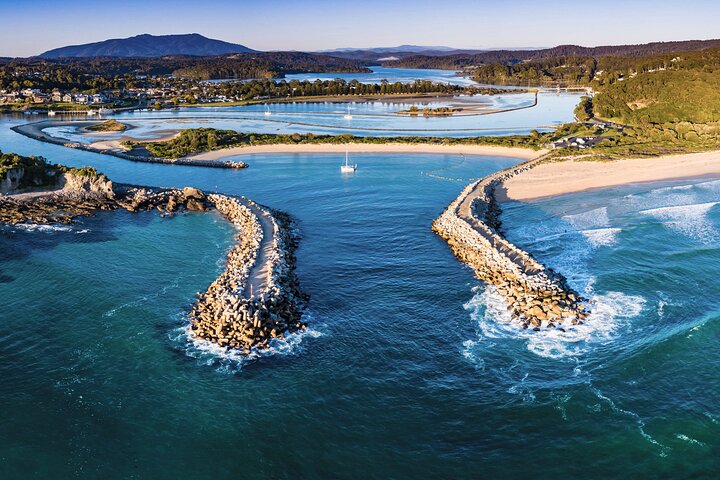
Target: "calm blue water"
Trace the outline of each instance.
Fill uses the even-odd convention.
[[[113,139],[128,135],[138,138],[151,138],[170,129],[209,127],[247,132],[282,133],[349,134],[375,136],[390,135],[447,136],[460,137],[465,136],[527,134],[534,129],[545,131],[550,127],[574,120],[573,110],[580,98],[580,94],[545,92],[539,94],[537,107],[486,115],[439,117],[414,117],[395,115],[397,111],[407,109],[409,104],[389,101],[360,103],[279,103],[270,105],[271,115],[265,116],[265,105],[207,108],[185,108],[163,111],[138,111],[112,116],[135,127],[128,132],[108,133],[93,135],[74,135],[74,129],[65,127],[49,129],[48,133],[55,135],[60,134],[69,140],[86,142],[90,139]],[[533,105],[534,94],[511,94],[507,95],[461,97],[453,100],[431,101],[423,104],[434,108],[467,101],[487,104],[489,109],[507,109]],[[24,116],[23,123],[48,118],[39,116]],[[352,119],[344,119],[349,108]]]
[[[284,80],[288,81],[295,80],[304,81],[327,80],[342,79],[347,81],[356,80],[362,83],[366,83],[377,84],[385,80],[391,83],[401,82],[402,83],[412,83],[419,79],[428,80],[439,83],[445,83],[459,85],[477,85],[475,82],[464,76],[458,76],[454,70],[422,69],[390,68],[378,66],[373,66],[370,73],[315,73],[293,74],[286,75]]]
[[[503,216],[508,237],[567,275],[574,285],[596,301],[594,318],[584,328],[562,337],[547,333],[528,335],[508,326],[493,291],[484,288],[430,230],[430,223],[467,183],[440,180],[427,174],[470,179],[514,164],[512,159],[446,155],[355,155],[359,171],[348,178],[339,174],[340,155],[257,155],[245,158],[252,168],[236,171],[133,163],[29,140],[7,129],[24,118],[0,120],[0,149],[42,155],[58,163],[95,166],[117,181],[164,186],[188,185],[245,196],[295,215],[303,238],[298,254],[298,275],[312,297],[307,319],[312,329],[249,363],[189,345],[182,329],[183,311],[220,270],[233,231],[215,215],[187,214],[166,221],[151,214],[104,213],[65,230],[5,229],[0,236],[0,297],[5,299],[0,324],[0,478],[546,478],[713,477],[720,467],[719,349],[720,275],[720,179],[646,184],[563,196],[527,204],[508,203]]]

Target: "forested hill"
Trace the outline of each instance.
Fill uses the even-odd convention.
[[[145,76],[169,75],[200,80],[227,78],[245,79],[262,78],[277,78],[289,73],[316,72],[368,72],[361,62],[323,55],[294,52],[268,52],[264,53],[250,53],[209,57],[173,56],[154,58],[103,58],[46,60],[35,57],[27,59],[0,59],[0,89],[9,88],[15,90],[25,87],[45,89],[116,89]]]
[[[198,56],[219,55],[255,51],[245,46],[208,38],[196,33],[194,34],[170,35],[157,36],[146,34],[120,39],[111,39],[99,42],[58,48],[42,53],[40,57],[49,59],[62,58],[119,57],[158,57],[168,55],[189,55]]]
[[[345,72],[356,73],[370,71],[359,61],[339,58],[326,55],[304,53],[300,52],[266,52],[257,54],[240,54],[223,57],[208,57],[193,59],[186,65],[180,66],[172,71],[175,76],[201,80],[231,78],[266,78],[281,77],[289,73],[318,72]]]
[[[464,69],[470,66],[475,66],[491,64],[514,64],[526,61],[534,61],[558,57],[587,57],[598,58],[608,56],[631,57],[641,57],[679,51],[697,51],[710,48],[720,48],[720,39],[713,40],[698,40],[667,42],[657,42],[645,44],[630,45],[587,47],[572,45],[563,45],[545,49],[533,50],[500,50],[469,54],[468,53],[452,54],[442,56],[428,55],[416,55],[403,58],[399,60],[383,62],[383,66],[391,67],[412,68]]]
[[[720,48],[706,51],[668,54],[661,64],[661,57],[655,57],[656,64],[648,63],[650,59],[636,65],[629,65],[619,62],[614,65],[608,62],[605,69],[592,83],[594,89],[598,91],[592,100],[595,114],[604,118],[618,119],[624,122],[634,124],[688,122],[702,124],[720,122]]]

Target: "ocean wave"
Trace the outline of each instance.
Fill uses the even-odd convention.
[[[720,203],[720,202],[709,202],[707,203],[698,203],[686,205],[671,206],[649,209],[640,211],[639,213],[651,216],[662,222],[663,225],[684,235],[692,239],[707,243],[716,241],[717,233],[716,229],[712,223],[707,217],[711,209]]]
[[[704,412],[704,414],[713,424],[720,425],[720,420],[714,415],[708,412]]]
[[[610,292],[603,294],[588,295],[593,303],[590,315],[583,325],[563,325],[565,332],[558,329],[524,330],[512,319],[503,296],[491,285],[479,290],[464,306],[478,326],[480,339],[519,339],[525,341],[527,350],[541,357],[553,359],[560,359],[568,357],[576,357],[591,351],[598,346],[613,340],[624,320],[635,317],[640,314],[646,303],[644,298],[624,294],[620,292]],[[468,358],[476,344],[467,344],[463,354]]]
[[[173,282],[164,286],[159,290],[151,294],[142,296],[135,300],[122,304],[103,313],[103,317],[108,318],[114,316],[118,312],[126,308],[136,307],[145,303],[150,300],[163,296],[171,289],[177,288],[179,284],[177,279]]]
[[[618,414],[632,418],[636,421],[640,435],[649,442],[659,448],[661,457],[667,457],[670,448],[662,444],[652,436],[645,430],[645,423],[641,416],[635,412],[624,409],[619,406],[610,398],[605,395],[596,387],[591,387],[590,389],[592,393],[596,395],[597,398],[607,403],[610,407],[612,411]]]
[[[572,395],[568,394],[559,394],[555,393],[550,396],[554,402],[554,408],[559,411],[563,420],[568,421],[568,415],[566,407],[567,404],[572,397]]]
[[[615,228],[610,227],[606,228],[602,228],[583,230],[579,231],[593,247],[611,246],[617,243],[617,236],[623,230],[620,228]]]
[[[709,180],[696,183],[677,185],[673,185],[654,189],[647,193],[665,195],[669,192],[683,192],[697,190],[702,190],[714,192],[720,191],[720,180]]]
[[[30,232],[52,233],[57,232],[70,232],[74,229],[70,226],[65,225],[31,224],[18,224],[13,226],[13,228],[22,230]]]
[[[590,229],[604,227],[608,225],[610,221],[607,206],[598,208],[574,214],[564,215],[562,219],[580,229]]]
[[[705,443],[698,440],[692,438],[686,435],[678,433],[676,433],[675,436],[678,439],[686,442],[692,445],[703,447],[707,446],[706,445]]]
[[[280,339],[272,339],[269,348],[263,350],[253,349],[247,356],[236,349],[221,346],[193,335],[190,330],[190,324],[187,323],[174,331],[170,338],[175,342],[182,344],[182,349],[186,355],[197,360],[199,365],[216,367],[217,371],[224,373],[237,373],[246,365],[260,359],[275,356],[288,356],[298,354],[304,350],[303,341],[307,339],[314,339],[326,335],[320,328],[310,327],[291,333]],[[303,316],[305,322],[311,323],[313,318],[306,318],[310,315],[307,311]]]

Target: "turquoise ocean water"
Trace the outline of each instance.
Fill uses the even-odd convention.
[[[720,179],[709,178],[637,185],[504,205],[504,227],[509,238],[560,271],[596,302],[591,322],[566,336],[521,333],[508,325],[495,293],[481,285],[430,230],[431,222],[471,179],[511,165],[514,159],[447,155],[355,154],[360,170],[349,178],[339,174],[340,155],[253,155],[245,171],[139,164],[28,140],[7,129],[25,118],[0,119],[0,149],[42,155],[58,163],[95,166],[117,181],[162,186],[194,186],[248,197],[295,215],[302,238],[297,273],[312,299],[306,316],[311,329],[248,361],[193,345],[184,334],[184,315],[196,292],[204,289],[220,271],[234,232],[215,214],[187,214],[164,220],[153,214],[103,213],[68,227],[3,228],[0,234],[0,374],[0,478],[439,478],[713,478],[720,467],[719,363],[720,275]],[[465,179],[450,182],[432,175]]]

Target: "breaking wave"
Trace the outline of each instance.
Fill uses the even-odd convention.
[[[562,219],[580,229],[591,229],[608,226],[610,221],[607,207],[601,207],[595,209],[575,214],[562,216]]]
[[[593,247],[611,246],[617,243],[617,236],[623,230],[620,228],[615,228],[610,227],[606,228],[601,228],[582,230],[580,232]]]
[[[682,234],[688,237],[705,243],[709,243],[715,240],[718,233],[712,223],[708,218],[708,214],[712,208],[719,204],[720,202],[710,202],[706,203],[699,203],[687,205],[672,206],[649,209],[640,211],[640,214],[649,215],[662,222],[665,226]]]
[[[270,348],[263,350],[253,349],[250,354],[245,355],[235,349],[220,346],[212,342],[195,337],[190,331],[190,324],[186,323],[171,333],[171,340],[181,345],[180,347],[188,357],[196,359],[198,365],[211,366],[224,373],[237,373],[246,365],[260,359],[275,356],[288,356],[298,354],[304,350],[304,340],[318,338],[326,334],[319,329],[309,326],[302,330],[291,333],[280,339],[271,339]],[[311,313],[307,312],[302,316],[310,325],[313,321]]]
[[[30,232],[52,233],[57,232],[72,232],[73,230],[72,226],[62,225],[31,224],[18,224],[13,226],[13,228]],[[81,232],[86,234],[86,231]]]
[[[593,303],[590,315],[584,325],[563,325],[564,332],[558,329],[543,329],[537,332],[520,328],[517,322],[513,321],[509,313],[503,296],[492,286],[477,287],[475,295],[464,306],[478,326],[478,335],[482,338],[505,339],[518,339],[524,341],[528,350],[541,357],[556,359],[581,355],[598,346],[612,341],[625,320],[635,317],[640,314],[646,303],[644,298],[624,294],[620,292],[610,292],[600,295],[591,295],[590,299]]]

